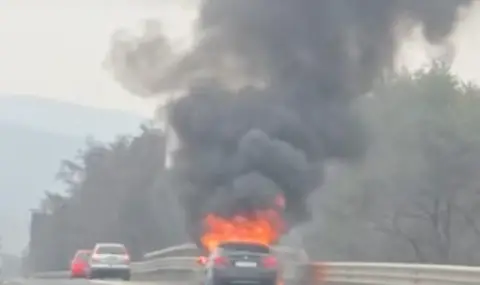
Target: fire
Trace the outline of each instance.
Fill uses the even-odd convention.
[[[247,215],[238,215],[228,219],[212,214],[207,215],[204,220],[204,224],[206,229],[201,239],[202,244],[209,252],[215,248],[219,243],[227,241],[236,241],[255,242],[269,245],[277,241],[280,235],[283,231],[283,221],[280,212],[275,209],[269,209],[267,210],[259,210],[254,213],[250,213]]]

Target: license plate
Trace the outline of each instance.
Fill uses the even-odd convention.
[[[240,261],[235,263],[235,265],[238,267],[257,267],[257,263],[255,262],[248,262]]]
[[[115,264],[121,262],[121,259],[120,259],[116,257],[112,257],[108,259],[107,262]]]

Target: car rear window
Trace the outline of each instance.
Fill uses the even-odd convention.
[[[126,250],[125,247],[121,246],[99,246],[96,251],[96,254],[107,254],[122,255],[126,254]]]
[[[226,243],[219,245],[220,246],[218,247],[227,251],[244,251],[256,253],[266,254],[270,253],[270,248],[267,246],[261,244],[245,243]]]
[[[90,255],[90,253],[85,251],[81,251],[83,252],[77,252],[76,256],[75,254],[75,259],[78,260],[80,260],[85,261],[89,259]]]

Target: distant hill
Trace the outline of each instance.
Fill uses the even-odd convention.
[[[62,158],[72,158],[78,149],[83,147],[85,139],[81,137],[67,136],[45,132],[31,128],[0,123],[0,194],[2,198],[7,197],[10,199],[0,199],[1,209],[14,210],[20,205],[25,203],[32,204],[36,203],[43,190],[49,188],[54,180],[55,171],[59,168],[59,163]],[[26,196],[23,189],[33,189],[44,187]]]
[[[110,140],[120,133],[130,133],[138,131],[138,126],[145,118],[139,117],[138,115],[116,110],[97,109],[58,101],[41,98],[15,95],[17,96],[0,96],[0,122],[26,126],[45,131],[64,135],[83,136],[91,135],[98,139],[105,140]]]
[[[61,160],[67,158],[73,158],[79,149],[84,147],[86,136],[91,135],[100,140],[109,141],[119,134],[131,134],[138,131],[143,118],[124,112],[90,108],[77,105],[30,97],[0,97],[0,234],[3,238],[3,248],[6,252],[19,253],[28,242],[29,210],[37,205],[45,189],[58,190],[60,185],[54,179]]]

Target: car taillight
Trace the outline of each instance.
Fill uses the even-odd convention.
[[[125,262],[128,263],[130,262],[130,256],[129,255],[125,255],[124,258]]]
[[[213,259],[213,262],[216,267],[217,266],[224,266],[228,265],[228,259],[226,257],[222,256],[218,256]]]
[[[202,265],[202,266],[206,265],[207,261],[207,258],[204,256],[199,256],[197,259],[197,264]]]
[[[278,262],[276,258],[272,256],[267,256],[269,257],[264,257],[262,261],[263,266],[267,268],[276,268],[278,266]]]

